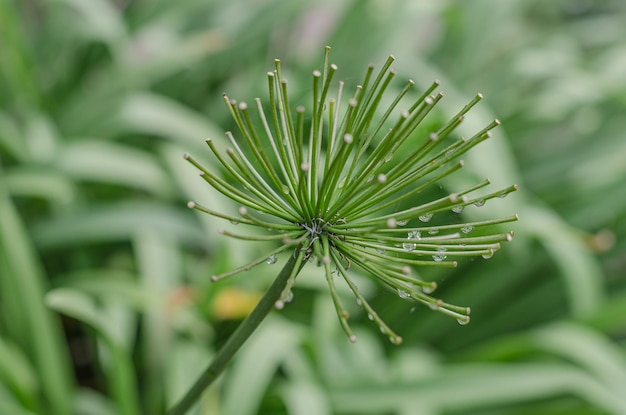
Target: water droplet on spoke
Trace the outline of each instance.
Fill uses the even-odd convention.
[[[399,297],[405,299],[410,298],[410,294],[406,291],[402,289],[398,288],[397,291]]]
[[[480,207],[484,206],[485,202],[485,200],[481,199],[479,200],[478,200],[473,204],[475,205],[473,206]]]
[[[437,262],[441,262],[447,258],[447,255],[445,254],[446,250],[445,248],[438,248],[437,250],[438,252],[437,253],[432,255],[434,261]]]
[[[438,310],[441,306],[443,304],[441,300],[437,300],[436,302],[430,303],[429,304],[429,308],[433,310]]]
[[[277,261],[277,256],[275,255],[271,255],[266,259],[266,263],[270,265],[273,264],[275,264]]]
[[[464,207],[465,206],[459,205],[461,206],[457,206],[451,209],[453,211],[451,212],[457,213],[461,213],[463,211]]]
[[[408,232],[408,236],[407,239],[410,240],[418,240],[422,237],[421,236],[419,232],[415,230]],[[414,243],[406,242],[408,243],[403,243],[403,249],[408,252],[412,251],[418,246]]]
[[[470,319],[467,315],[466,317],[458,318],[457,320],[458,324],[463,325],[467,325],[470,321]]]
[[[432,293],[436,288],[436,284],[434,283],[432,283],[428,286],[424,286],[423,285],[422,290],[425,294],[429,294]]]
[[[493,250],[489,250],[488,252],[482,255],[482,256],[484,259],[488,259],[492,257],[494,255],[494,251]]]
[[[390,336],[389,339],[391,343],[395,345],[399,345],[401,344],[403,340],[402,337],[398,336]]]
[[[403,243],[403,249],[408,252],[409,252],[413,251],[416,247],[416,244],[410,243]]]
[[[462,227],[461,230],[464,234],[468,234],[469,233],[473,230],[473,226],[471,225],[466,225]]]
[[[282,300],[284,303],[288,303],[292,301],[294,297],[294,295],[292,290],[289,290],[286,295],[284,299]]]
[[[427,214],[426,214],[419,216],[419,220],[423,222],[426,222],[430,221],[433,215],[434,214],[429,213]]]
[[[444,254],[436,254],[432,256],[434,261],[437,262],[441,262],[446,259],[447,256]]]

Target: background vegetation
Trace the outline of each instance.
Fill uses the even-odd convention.
[[[377,310],[406,339],[402,347],[393,347],[353,308],[359,342],[350,345],[338,326],[323,279],[311,269],[300,277],[294,300],[283,312],[272,314],[197,410],[203,414],[626,414],[626,122],[626,3],[617,0],[331,1],[136,0],[1,0],[0,5],[0,414],[159,414],[184,391],[280,268],[268,265],[224,283],[209,284],[209,275],[242,264],[264,248],[219,238],[214,231],[221,225],[184,207],[189,198],[227,211],[237,209],[213,194],[181,157],[185,151],[206,158],[205,137],[221,140],[232,126],[220,93],[243,100],[265,95],[265,74],[280,57],[294,89],[293,103],[306,102],[311,69],[320,68],[324,45],[329,44],[341,79],[356,83],[370,61],[380,65],[389,53],[396,55],[398,76],[423,86],[441,78],[447,111],[454,111],[480,90],[487,98],[468,119],[466,128],[475,130],[497,116],[503,123],[493,138],[467,157],[466,177],[488,177],[499,186],[517,182],[523,190],[499,202],[462,212],[470,218],[520,213],[515,241],[492,259],[471,261],[452,271],[423,273],[441,282],[441,297],[473,308],[471,325],[461,327],[453,320],[398,299],[397,295],[361,281]]]

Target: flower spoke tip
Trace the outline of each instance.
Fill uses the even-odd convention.
[[[515,185],[489,192],[483,191],[490,183],[486,180],[448,194],[441,194],[440,181],[463,168],[462,155],[491,136],[491,130],[500,124],[495,120],[469,138],[455,136],[455,129],[482,98],[480,93],[446,122],[433,129],[433,122],[423,123],[444,95],[436,92],[440,81],[435,81],[418,96],[410,98],[416,83],[408,81],[403,88],[392,87],[395,73],[391,68],[394,58],[390,57],[376,74],[372,65],[368,66],[363,82],[348,97],[342,81],[333,87],[337,66],[329,62],[330,50],[327,46],[323,68],[313,72],[310,108],[298,105],[293,112],[279,59],[275,61],[275,69],[267,74],[269,99],[267,106],[257,97],[254,110],[224,94],[224,101],[238,130],[225,133],[231,147],[222,154],[210,139],[206,142],[225,175],[216,174],[186,153],[185,158],[200,171],[200,176],[216,190],[241,205],[235,213],[222,213],[189,201],[188,207],[230,222],[260,228],[264,233],[245,235],[226,229],[218,231],[223,235],[244,240],[281,242],[277,248],[241,267],[210,279],[218,281],[264,263],[273,264],[281,252],[290,252],[298,257],[298,265],[313,261],[322,267],[341,326],[351,342],[357,341],[348,323],[348,313],[336,288],[336,280],[343,280],[367,315],[395,345],[403,341],[369,305],[351,278],[349,269],[354,265],[397,293],[400,298],[421,303],[455,319],[461,324],[469,323],[470,308],[446,303],[432,295],[437,283],[413,275],[415,267],[427,265],[455,267],[464,258],[476,256],[490,259],[514,234],[502,231],[502,225],[517,220],[517,216],[470,222],[463,220],[463,210],[482,206],[488,201],[504,197],[518,189]],[[290,300],[297,272],[293,273],[276,307],[281,308]],[[400,90],[394,97],[382,99],[391,90]],[[425,195],[437,194],[430,200]]]

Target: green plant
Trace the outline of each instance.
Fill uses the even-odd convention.
[[[269,108],[265,110],[260,99],[255,100],[262,129],[257,128],[246,103],[223,97],[243,140],[227,131],[231,146],[223,157],[212,140],[206,142],[229,177],[225,179],[207,169],[187,153],[184,157],[201,171],[201,177],[219,192],[240,204],[238,215],[221,213],[189,201],[189,207],[225,220],[270,230],[271,235],[244,235],[221,229],[220,234],[247,241],[280,241],[279,247],[246,265],[210,278],[215,282],[263,263],[275,263],[279,254],[287,252],[291,257],[259,304],[218,353],[213,362],[171,414],[183,414],[224,368],[226,364],[274,305],[281,309],[292,297],[292,287],[300,270],[309,261],[322,267],[340,324],[351,342],[357,341],[348,323],[348,313],[342,304],[335,286],[335,275],[342,278],[368,316],[395,345],[403,341],[381,318],[360,292],[347,270],[354,265],[397,292],[401,298],[413,300],[454,318],[461,324],[469,323],[470,308],[450,304],[432,296],[437,283],[420,279],[411,268],[424,265],[454,267],[458,264],[453,258],[479,256],[490,258],[502,243],[512,239],[512,232],[489,232],[494,225],[517,220],[517,215],[499,219],[430,226],[426,224],[436,214],[447,212],[459,213],[468,205],[483,206],[488,199],[504,197],[518,189],[516,185],[481,195],[475,193],[489,185],[488,179],[446,195],[411,206],[402,206],[406,200],[422,193],[464,166],[457,158],[489,137],[491,130],[500,123],[496,120],[469,138],[453,138],[452,134],[470,109],[483,97],[479,94],[448,121],[431,130],[419,129],[444,94],[434,92],[440,83],[436,81],[402,111],[397,110],[414,85],[412,80],[384,107],[385,92],[396,74],[390,67],[394,59],[391,55],[377,75],[370,64],[362,82],[344,105],[344,83],[339,81],[336,99],[329,94],[337,66],[329,62],[330,47],[326,47],[323,71],[313,71],[313,99],[310,117],[300,105],[293,114],[279,59],[275,61],[276,69],[268,74]]]
[[[348,271],[369,303],[404,340],[398,348],[372,328],[344,282],[334,280],[358,343],[346,342],[321,267],[305,266],[296,279],[295,299],[284,313],[271,313],[196,407],[196,414],[332,415],[497,414],[593,415],[626,413],[625,378],[626,282],[623,265],[626,249],[626,201],[624,163],[626,156],[625,77],[626,1],[420,2],[409,0],[268,1],[200,0],[132,2],[104,0],[0,1],[0,316],[0,414],[138,415],[164,413],[187,389],[242,314],[225,317],[220,308],[230,291],[258,297],[276,276],[278,264],[258,266],[246,274],[212,285],[209,278],[278,247],[215,236],[221,220],[184,207],[189,199],[237,217],[237,205],[212,191],[178,155],[188,151],[214,173],[220,170],[201,138],[214,137],[218,148],[230,116],[217,96],[225,90],[233,97],[264,97],[265,82],[258,82],[275,55],[283,58],[292,103],[311,102],[310,73],[325,43],[333,45],[333,57],[348,91],[371,59],[380,63],[392,51],[398,78],[415,77],[417,91],[440,77],[445,97],[422,125],[421,130],[453,116],[477,89],[489,97],[474,108],[456,132],[469,136],[497,116],[502,122],[492,138],[463,156],[466,167],[440,182],[445,190],[456,191],[476,178],[489,177],[496,188],[518,182],[525,190],[481,207],[434,215],[429,224],[442,224],[458,215],[467,223],[519,212],[524,221],[504,226],[515,229],[515,242],[489,260],[459,259],[459,267],[422,267],[420,278],[438,283],[437,295],[450,303],[472,306],[471,325],[460,327],[455,320],[404,300],[354,267]],[[446,192],[435,185],[402,204],[406,207]],[[404,85],[393,81],[387,89],[391,97]]]

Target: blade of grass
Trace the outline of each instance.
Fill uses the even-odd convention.
[[[63,347],[61,325],[43,304],[43,297],[46,290],[46,277],[20,218],[4,186],[4,182],[0,180],[0,290],[2,315],[14,321],[8,328],[18,329],[15,324],[20,325],[18,333],[9,333],[16,339],[32,360],[40,381],[41,389],[51,414],[70,415],[72,386],[69,359]]]
[[[109,386],[110,392],[117,405],[119,415],[139,415],[141,411],[137,400],[139,390],[135,379],[134,366],[130,354],[116,341],[116,336],[102,319],[106,318],[90,298],[79,291],[69,288],[58,288],[52,290],[46,295],[46,302],[49,307],[74,318],[88,325],[96,331],[98,338],[104,342],[110,355],[111,361],[109,366],[107,379]]]

